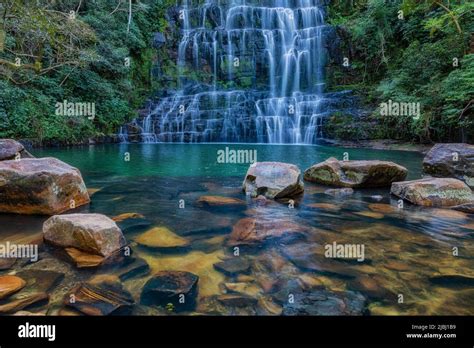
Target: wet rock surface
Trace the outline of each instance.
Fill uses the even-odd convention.
[[[89,195],[79,170],[55,158],[28,159],[0,161],[0,212],[22,214],[36,214],[51,215],[58,214],[90,202]]]
[[[304,185],[302,181],[300,169],[297,166],[290,164],[278,162],[258,162],[251,165],[248,170],[243,185],[243,189],[245,193],[253,197],[256,197],[260,195],[270,199],[275,199],[289,197],[294,197],[300,195],[304,190]]]
[[[0,139],[0,161],[19,159],[24,158],[34,158],[29,152],[25,150],[24,146],[20,143],[14,140],[10,139]]]
[[[239,257],[234,257],[218,263],[214,264],[214,268],[219,271],[231,276],[234,275],[241,273],[248,273],[250,269],[250,264],[246,259]]]
[[[391,189],[392,194],[405,200],[413,204],[431,207],[450,207],[473,202],[474,198],[471,189],[463,182],[459,180],[450,178],[427,178],[417,180],[398,182],[393,182]]]
[[[304,180],[326,185],[357,188],[368,187],[379,187],[390,186],[391,182],[405,180],[407,173],[407,169],[397,164],[392,162],[372,160],[368,161],[339,161],[335,158],[331,158],[321,163],[316,164],[304,171]]]

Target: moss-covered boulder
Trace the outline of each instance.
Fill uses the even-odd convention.
[[[474,188],[474,145],[462,143],[444,143],[434,145],[432,149],[428,152],[423,161],[423,169],[425,173],[435,177],[451,177],[459,179],[463,181],[472,188]]]
[[[462,181],[452,178],[427,178],[424,179],[400,182],[394,182],[391,187],[391,193],[396,196],[401,198],[413,204],[431,207],[452,207],[472,202],[474,199],[471,189]]]
[[[331,186],[356,188],[369,187],[379,187],[390,186],[391,182],[405,180],[407,173],[407,169],[395,163],[391,162],[374,160],[360,161],[340,161],[335,158],[330,158],[325,161],[314,165],[307,169],[304,173],[304,179],[308,181]]]

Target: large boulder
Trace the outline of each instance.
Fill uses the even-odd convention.
[[[465,204],[473,201],[473,197],[471,189],[462,181],[452,178],[427,178],[423,179],[400,182],[394,182],[391,187],[391,193],[398,197],[408,201],[413,204],[432,207],[450,207]]]
[[[45,241],[54,245],[66,248],[75,248],[90,254],[108,257],[126,245],[126,241],[121,231],[114,221],[104,215],[98,214],[68,214],[66,215],[57,215],[50,218],[43,224],[43,235]]]
[[[369,187],[381,187],[388,186],[395,181],[401,181],[405,179],[407,174],[407,169],[397,164],[392,162],[373,160],[349,161],[341,161],[331,157],[325,161],[314,165],[307,169],[304,173],[304,179],[308,181],[331,186],[356,188]]]
[[[474,145],[472,145],[461,143],[453,143],[451,144],[444,143],[434,145],[430,151],[428,152],[423,161],[423,168],[424,172],[435,177],[453,177],[464,181],[469,187],[474,188]]]
[[[243,190],[252,197],[256,197],[262,195],[268,198],[275,199],[290,197],[294,197],[304,192],[304,185],[301,179],[301,173],[299,168],[292,164],[277,162],[256,162],[249,167],[243,185]]]
[[[0,161],[0,212],[9,213],[55,215],[90,202],[89,195],[79,170],[55,158],[43,158],[39,159],[29,159]]]
[[[24,146],[20,143],[14,140],[10,139],[0,139],[0,161],[17,159],[26,158],[31,158],[33,157],[29,152],[25,150]]]

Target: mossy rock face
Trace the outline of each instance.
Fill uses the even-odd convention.
[[[351,187],[355,188],[362,187],[379,187],[390,186],[391,182],[404,180],[407,174],[407,169],[393,162],[381,161],[339,161],[334,158],[331,158],[321,163],[316,164],[306,170],[304,174],[304,180],[326,185],[341,187]]]
[[[452,177],[464,181],[469,187],[474,188],[474,145],[459,143],[453,143],[451,144],[437,144],[428,152],[423,161],[423,168],[424,172],[436,177]]]
[[[410,181],[398,182],[393,183],[391,189],[391,193],[413,204],[432,207],[451,207],[465,204],[473,202],[474,198],[471,189],[463,182],[459,180],[451,178],[429,178],[427,179],[423,179]]]

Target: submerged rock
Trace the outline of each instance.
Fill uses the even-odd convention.
[[[0,314],[13,313],[24,309],[34,304],[35,304],[49,300],[49,295],[43,292],[35,293],[25,293],[21,292],[9,298],[7,303],[0,305]]]
[[[111,281],[107,280],[95,282],[83,283],[75,287],[65,298],[65,304],[87,315],[97,316],[100,315],[113,315],[111,314],[125,315],[131,312],[134,301],[130,293],[123,289],[123,288],[119,282],[112,279]]]
[[[27,158],[34,158],[29,152],[25,150],[24,146],[20,143],[14,140],[10,139],[0,139],[0,161]]]
[[[66,215],[57,215],[50,218],[43,224],[43,235],[45,241],[54,245],[66,248],[72,247],[88,253],[105,257],[111,256],[112,254],[126,245],[125,239],[121,231],[114,221],[104,215],[98,214],[68,214]]]
[[[135,240],[140,245],[151,248],[162,248],[166,249],[177,248],[181,248],[188,247],[191,243],[186,239],[181,237],[170,230],[166,227],[155,227],[150,230],[145,232],[137,237]]]
[[[0,161],[0,212],[23,214],[40,214],[49,215],[58,214],[90,202],[89,195],[79,170],[55,158],[42,158],[40,159],[27,159],[4,161]]]
[[[10,275],[6,275],[4,276],[0,276],[0,299],[3,299],[20,290],[26,285],[26,282],[21,278],[16,276]]]
[[[330,195],[337,198],[352,195],[354,192],[355,191],[351,188],[344,188],[340,189],[328,189],[324,191],[325,194]]]
[[[426,173],[436,177],[451,177],[459,179],[463,181],[472,188],[474,188],[474,145],[462,143],[443,143],[439,144],[435,144],[425,157],[423,161],[423,171]]]
[[[335,158],[331,158],[321,163],[316,164],[304,171],[304,179],[308,181],[328,185],[343,187],[350,187],[354,188],[367,187],[380,187],[389,186],[392,182],[404,180],[407,174],[407,169],[397,164],[392,162],[372,160],[366,161],[339,161]]]
[[[451,209],[452,209],[466,213],[473,214],[474,214],[474,202],[470,202],[472,203],[467,203],[451,207]]]
[[[65,248],[66,253],[72,258],[78,268],[83,268],[96,267],[101,265],[104,260],[103,256],[87,253],[75,248]]]
[[[16,263],[17,259],[15,258],[0,258],[0,271],[4,270],[8,270],[9,269]]]
[[[201,196],[197,201],[198,204],[205,206],[217,207],[230,206],[243,206],[247,203],[244,201],[236,198],[221,196]]]
[[[243,185],[243,189],[249,196],[256,197],[263,194],[266,198],[275,199],[298,196],[304,192],[304,185],[301,179],[301,173],[298,167],[292,164],[277,162],[258,162],[251,165],[248,170]]]
[[[319,316],[324,315],[363,315],[366,311],[366,299],[362,294],[353,291],[337,292],[332,292],[325,290],[315,290],[308,293],[306,292],[295,295],[294,302],[284,304],[283,315],[315,315]]]
[[[128,219],[144,219],[144,217],[142,214],[138,213],[124,213],[113,217],[111,218],[116,222],[121,222]]]
[[[181,271],[160,271],[151,277],[144,286],[141,295],[141,303],[147,305],[155,304],[158,305],[165,306],[170,303],[173,305],[175,311],[179,311],[191,309],[194,307],[198,290],[197,286],[199,277],[193,273]]]
[[[258,301],[256,298],[245,295],[239,294],[223,294],[225,295],[221,295],[217,296],[217,300],[221,303],[226,306],[233,307],[243,307],[252,306],[256,305]]]
[[[449,207],[472,202],[473,200],[472,190],[463,182],[459,180],[451,178],[427,178],[417,180],[398,182],[393,182],[391,189],[391,193],[413,204],[434,207]]]
[[[266,240],[286,238],[299,238],[304,237],[305,227],[295,223],[288,219],[257,219],[248,217],[240,220],[235,224],[227,242],[228,246],[247,245],[256,245],[264,243]]]
[[[231,276],[235,275],[239,273],[247,273],[250,269],[250,263],[245,259],[241,257],[234,257],[218,263],[214,264],[214,268],[219,271]]]

